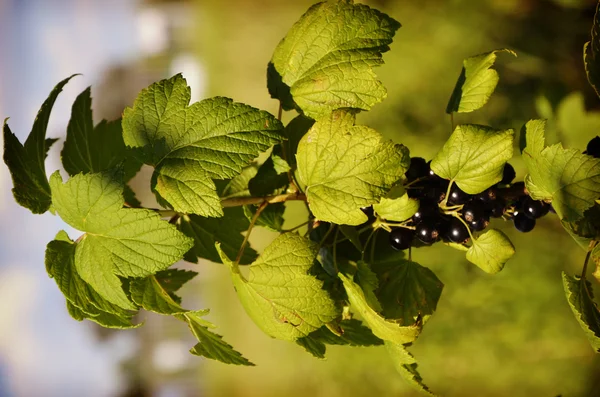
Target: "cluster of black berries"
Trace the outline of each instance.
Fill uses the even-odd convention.
[[[401,227],[395,228],[390,232],[390,244],[400,251],[416,245],[422,244],[429,245],[439,240],[456,243],[463,243],[467,241],[470,235],[469,231],[476,232],[484,230],[489,224],[491,218],[513,218],[517,229],[524,232],[532,230],[535,225],[535,219],[546,214],[550,206],[544,202],[532,200],[529,196],[524,195],[524,189],[520,189],[522,193],[516,199],[508,201],[501,193],[502,189],[508,190],[516,174],[514,169],[510,164],[506,164],[501,182],[476,195],[469,195],[454,184],[450,190],[449,195],[446,201],[448,207],[462,205],[460,212],[462,220],[452,216],[444,214],[440,209],[439,204],[446,199],[449,181],[437,176],[430,168],[430,163],[419,157],[411,158],[411,164],[406,174],[407,182],[407,194],[412,198],[419,199],[419,209],[412,219],[415,230]],[[519,184],[514,184],[517,189],[512,190],[519,190]]]
[[[540,201],[533,200],[525,191],[523,182],[512,183],[516,175],[514,168],[509,164],[505,165],[501,182],[476,195],[469,195],[455,185],[451,188],[447,202],[447,207],[463,205],[460,211],[463,220],[445,214],[441,211],[439,205],[446,197],[449,181],[437,176],[430,168],[430,163],[419,157],[414,157],[406,174],[407,195],[419,200],[419,209],[412,218],[414,230],[402,227],[392,229],[389,237],[391,246],[398,250],[404,250],[412,246],[429,245],[440,240],[456,243],[465,243],[470,236],[467,225],[471,232],[483,231],[490,224],[490,218],[512,219],[516,229],[522,232],[529,232],[535,227],[537,219],[553,210],[550,204]],[[584,153],[600,159],[600,135],[590,140]],[[362,209],[370,219],[374,219],[372,207]]]

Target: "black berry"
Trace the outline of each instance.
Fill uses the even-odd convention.
[[[539,218],[547,214],[549,210],[549,205],[543,201],[539,201],[533,200],[530,196],[526,196],[523,200],[520,209],[522,213],[530,218],[535,219]]]
[[[487,213],[492,217],[497,218],[499,218],[503,216],[506,210],[506,202],[503,198],[499,197],[497,199],[486,203],[486,209]]]
[[[527,232],[532,231],[536,224],[536,220],[528,217],[523,212],[519,212],[514,218],[514,225],[516,229],[522,232]]]
[[[490,202],[496,200],[498,197],[498,189],[493,186],[480,193],[475,196],[476,198],[485,202]]]
[[[596,136],[596,137],[590,140],[587,145],[587,154],[594,157],[595,158],[600,158],[600,136]]]
[[[414,231],[410,229],[400,227],[394,229],[390,232],[389,237],[390,244],[394,249],[399,250],[403,250],[408,249],[411,245],[414,235]]]
[[[485,217],[485,206],[483,202],[479,201],[471,201],[464,205],[462,212],[463,218],[469,223],[474,221],[478,221]]]
[[[431,200],[422,199],[420,202],[419,210],[413,215],[413,220],[415,223],[419,223],[426,219],[429,219],[437,216],[439,212],[438,205]]]
[[[511,183],[514,179],[516,175],[514,168],[511,164],[507,163],[506,163],[503,170],[503,176],[501,181],[500,184],[505,185],[507,185]]]
[[[469,238],[469,233],[463,222],[456,218],[453,218],[450,222],[447,229],[445,233],[446,238],[450,241],[456,243],[461,243]]]
[[[406,177],[409,182],[413,181],[417,179],[429,176],[429,167],[425,159],[420,157],[413,157],[410,161],[410,166],[406,173]]]
[[[466,203],[470,198],[470,196],[459,188],[458,186],[454,184],[451,188],[450,191],[448,199],[448,204],[458,205]]]
[[[488,214],[483,216],[485,217],[479,218],[469,223],[469,226],[472,231],[476,231],[476,232],[484,230],[489,224],[489,218]]]
[[[440,223],[433,219],[429,219],[419,223],[416,227],[415,234],[420,241],[426,244],[431,244],[436,241],[437,241],[440,235]]]

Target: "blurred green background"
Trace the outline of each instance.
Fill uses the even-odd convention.
[[[541,117],[549,119],[549,143],[561,141],[567,146],[583,149],[588,140],[600,133],[600,101],[587,83],[582,60],[582,46],[588,40],[595,7],[594,0],[381,0],[364,2],[396,18],[403,25],[376,73],[388,89],[388,99],[357,119],[410,148],[412,155],[432,159],[452,130],[445,108],[466,57],[502,47],[517,51],[518,58],[502,53],[495,64],[501,79],[495,94],[482,110],[455,117],[455,122],[472,122],[519,130],[528,119]],[[600,363],[571,312],[563,292],[561,272],[579,273],[585,254],[564,231],[551,213],[530,234],[520,234],[509,224],[495,219],[493,226],[506,231],[518,251],[502,272],[492,277],[467,262],[463,253],[441,246],[413,250],[413,260],[432,269],[445,285],[438,309],[411,350],[419,362],[419,370],[427,385],[442,396],[600,396]],[[182,265],[201,274],[183,290],[185,307],[212,309],[208,319],[219,326],[217,332],[258,366],[252,368],[229,366],[188,355],[186,351],[194,342],[188,330],[173,320],[147,313],[144,327],[126,333],[136,348],[122,360],[120,396],[207,396],[260,397],[419,396],[395,371],[384,348],[358,348],[328,347],[327,360],[317,360],[294,344],[273,340],[261,333],[245,314],[234,293],[226,267],[206,262]],[[210,0],[168,1],[131,1],[135,16],[151,9],[153,13],[144,23],[155,27],[161,16],[169,22],[163,32],[164,46],[106,66],[99,81],[94,83],[94,118],[117,118],[131,104],[137,92],[151,82],[183,71],[198,99],[220,94],[276,114],[278,103],[269,97],[266,87],[266,66],[275,47],[290,27],[313,2],[301,0]],[[203,80],[192,80],[179,66],[182,55],[200,62]],[[257,229],[250,240],[259,252],[275,234]],[[117,338],[116,333],[89,326],[99,340]],[[526,169],[517,156],[511,161],[521,179]],[[147,169],[137,177],[138,187],[148,188]],[[303,211],[303,205],[288,204],[288,213]],[[285,226],[292,227],[298,220],[291,216]],[[100,2],[110,12],[114,2]],[[289,121],[295,114],[286,113],[283,121]],[[3,362],[0,348],[0,376]]]

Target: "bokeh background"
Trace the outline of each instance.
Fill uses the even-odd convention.
[[[267,338],[245,315],[235,296],[225,267],[213,263],[179,264],[200,271],[200,276],[184,289],[184,304],[192,309],[208,307],[221,335],[258,366],[241,369],[187,354],[194,342],[183,324],[153,314],[143,314],[144,327],[128,331],[110,332],[90,323],[78,323],[68,316],[62,295],[46,274],[43,263],[45,245],[64,224],[51,214],[33,215],[13,202],[9,172],[2,164],[0,174],[0,397],[140,396],[173,397],[204,396],[418,396],[396,373],[382,348],[328,348],[328,360],[317,360],[295,345]],[[64,138],[71,105],[79,91],[92,84],[95,120],[117,118],[139,90],[156,80],[182,72],[192,87],[193,101],[219,94],[276,113],[278,104],[268,96],[265,83],[266,65],[278,41],[313,1],[297,0],[159,1],[141,0],[0,0],[0,118],[10,117],[11,129],[24,141],[40,105],[57,82],[74,72],[84,74],[71,81],[59,98],[50,119],[49,136]],[[388,89],[388,99],[358,119],[411,148],[411,154],[431,159],[450,133],[450,121],[444,111],[465,57],[498,48],[512,48],[519,58],[501,53],[496,65],[502,79],[494,96],[483,110],[457,117],[457,122],[475,122],[518,130],[527,119],[541,117],[549,119],[549,141],[583,149],[589,139],[600,133],[600,101],[587,83],[582,62],[582,45],[588,38],[595,5],[594,0],[402,0],[364,1],[402,22],[384,66],[376,70]],[[446,396],[600,396],[600,360],[593,352],[565,300],[560,272],[578,273],[585,255],[550,215],[531,234],[518,234],[511,225],[495,221],[514,241],[518,252],[501,273],[491,277],[468,263],[462,253],[440,246],[413,251],[413,259],[434,270],[445,286],[438,309],[411,350],[418,359],[420,372],[432,390]],[[46,165],[49,172],[60,168],[60,142],[51,151]],[[259,251],[273,236],[263,231],[252,238]],[[138,188],[147,186],[148,176],[144,170],[136,179]],[[517,157],[511,161],[522,178],[525,168]]]

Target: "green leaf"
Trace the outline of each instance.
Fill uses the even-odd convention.
[[[171,293],[178,291],[184,284],[188,282],[195,277],[198,273],[194,271],[173,268],[157,272],[154,276],[156,279],[165,290]]]
[[[194,215],[186,215],[180,218],[178,224],[178,228],[185,234],[194,239],[194,246],[185,254],[184,259],[189,262],[197,263],[200,257],[217,263],[221,263],[221,258],[215,247],[215,242],[219,242],[226,255],[230,257],[235,257],[242,243],[244,238],[241,233],[247,231],[250,223],[241,207],[224,208],[224,216],[218,219],[210,218],[206,218]],[[241,259],[241,264],[249,264],[256,258],[257,254],[251,247],[247,246]]]
[[[385,319],[369,306],[362,290],[359,285],[343,274],[339,272],[339,276],[343,283],[351,305],[361,316],[371,329],[374,335],[385,341],[388,341],[399,344],[412,343],[418,336],[422,327],[419,322],[409,326],[402,326],[396,322]]]
[[[483,234],[473,241],[471,246],[466,253],[466,258],[487,273],[494,274],[502,270],[505,264],[515,253],[515,249],[511,242],[505,234],[499,230],[491,229]]]
[[[275,232],[280,232],[282,229],[284,218],[285,207],[284,203],[274,203],[268,205],[260,214],[255,224],[256,226],[260,226]],[[245,215],[250,222],[258,208],[256,206],[244,206],[243,209]]]
[[[325,358],[326,344],[333,345],[366,346],[375,346],[382,345],[383,341],[375,336],[372,331],[358,320],[353,319],[343,320],[338,324],[341,335],[334,334],[331,330],[324,326],[304,337],[295,341],[297,343],[314,356],[318,358]]]
[[[286,152],[286,156],[288,163],[293,170],[296,166],[296,155],[299,143],[302,138],[310,129],[314,124],[314,120],[305,116],[300,114],[289,122],[285,127],[284,131],[284,135],[287,139],[285,146]]]
[[[63,165],[68,174],[72,176],[81,173],[95,173],[105,171],[122,166],[125,172],[124,181],[131,179],[139,170],[142,164],[124,144],[121,124],[121,120],[109,122],[102,120],[94,129],[91,106],[92,104],[90,87],[89,87],[78,96],[73,104],[71,118],[68,125],[66,139],[61,155]]]
[[[385,345],[397,371],[399,372],[404,379],[416,389],[429,396],[435,396],[423,382],[423,380],[417,370],[417,363],[411,353],[407,351],[405,346],[386,341]]]
[[[584,217],[574,222],[567,222],[563,220],[561,222],[562,225],[571,236],[583,249],[587,251],[592,240],[600,240],[600,205],[597,204],[585,211]]]
[[[373,272],[367,263],[363,261],[356,262],[357,270],[355,277],[358,284],[361,288],[364,294],[367,304],[377,312],[382,312],[382,307],[375,293],[379,286],[377,275]]]
[[[129,207],[136,208],[140,208],[142,205],[140,201],[136,197],[135,193],[129,185],[125,184],[123,194],[125,205]]]
[[[50,188],[45,169],[45,159],[50,146],[57,140],[53,139],[46,139],[46,133],[48,122],[52,108],[59,94],[74,74],[57,84],[41,107],[36,117],[31,131],[24,144],[20,143],[18,139],[11,131],[5,118],[3,129],[4,139],[4,161],[9,169],[14,186],[12,190],[15,199],[18,204],[28,209],[35,214],[42,214],[49,209],[52,201]]]
[[[523,128],[522,133],[526,133],[526,140],[527,144],[522,154],[529,172],[525,179],[526,186],[531,197],[536,200],[551,201],[558,216],[568,222],[576,221],[584,216],[584,212],[593,206],[600,195],[600,159],[581,154],[579,150],[573,149],[564,149],[560,143],[546,148],[544,139],[545,122],[540,120],[531,120]]]
[[[374,210],[381,218],[391,221],[402,222],[412,217],[419,210],[419,201],[415,199],[410,198],[406,192],[405,188],[401,185],[397,185],[392,188],[385,197],[381,198],[380,202],[372,205]]]
[[[360,239],[360,235],[356,227],[345,225],[339,225],[339,229],[342,233],[356,248],[359,252],[363,252],[363,248],[362,243]]]
[[[282,166],[282,161],[289,168],[288,164],[275,153],[281,154],[281,146],[276,146],[271,155],[259,168],[257,173],[249,182],[248,186],[251,196],[266,196],[277,193],[286,186],[289,185],[287,171],[279,172],[276,168],[275,160],[279,163],[278,167]]]
[[[600,312],[597,305],[594,301],[592,286],[585,278],[581,278],[577,276],[572,277],[562,272],[563,284],[568,302],[576,318],[586,335],[596,353],[600,353]]]
[[[159,215],[152,210],[123,208],[122,184],[114,181],[109,174],[79,174],[71,178],[65,184],[57,170],[51,177],[52,204],[59,215],[67,224],[86,233],[78,239],[75,254],[75,266],[82,279],[104,298],[110,302],[126,309],[136,309],[123,290],[118,276],[127,277],[145,277],[167,268],[182,258],[184,253],[192,247],[193,241],[177,230],[173,225],[161,220]]]
[[[228,364],[254,366],[254,364],[245,358],[230,345],[224,341],[221,336],[210,331],[209,328],[214,328],[215,326],[209,322],[200,317],[208,313],[208,311],[200,311],[196,312],[186,312],[177,316],[187,322],[191,330],[198,342],[189,352],[195,355],[201,356]]]
[[[75,306],[70,301],[66,301],[68,311],[72,318],[78,321],[89,320],[105,328],[120,329],[127,329],[136,328],[144,324],[132,325],[130,320],[110,313],[102,312],[97,315],[90,315],[84,312]]]
[[[410,162],[408,150],[405,146],[384,140],[379,133],[367,127],[354,125],[355,116],[352,112],[339,111],[331,114],[328,118],[317,121],[299,143],[297,157],[299,178],[304,185],[310,209],[317,219],[338,224],[358,225],[367,221],[367,217],[360,208],[379,202],[396,181],[400,179],[408,167]]]
[[[310,336],[306,336],[296,340],[296,343],[305,349],[309,353],[315,357],[321,359],[325,359],[326,348],[325,344],[315,339]]]
[[[168,291],[160,284],[154,276],[150,276],[143,278],[131,279],[129,286],[131,298],[135,304],[144,308],[145,310],[167,315],[185,312],[186,310],[181,307],[170,295]]]
[[[230,267],[233,283],[239,298],[246,311],[260,329],[268,335],[275,338],[292,341],[307,335],[337,317],[339,312],[334,302],[322,287],[324,282],[309,274],[310,268],[314,265],[318,249],[316,244],[305,238],[293,233],[285,233],[276,238],[250,267],[248,278],[242,275],[238,266],[227,257],[217,244],[222,260]]]
[[[131,108],[125,109],[123,119],[124,140],[127,146],[143,148],[145,164],[154,165],[153,189],[178,212],[195,214],[203,216],[220,216],[222,212],[213,179],[229,179],[240,173],[243,167],[260,153],[282,139],[280,132],[283,128],[280,122],[270,114],[240,103],[234,103],[231,99],[220,97],[208,99],[189,105],[191,92],[184,78],[179,74],[171,78],[155,83],[141,92]]]
[[[353,4],[353,0],[340,0],[319,3],[311,7],[293,26],[275,50],[268,71],[268,86],[271,96],[281,101],[284,109],[300,108],[309,117],[317,119],[339,108],[352,108],[368,110],[387,96],[386,90],[373,71],[373,67],[383,64],[382,53],[386,52],[400,24],[385,14],[361,4]]]
[[[512,158],[513,152],[514,131],[510,129],[506,130],[496,130],[485,126],[466,124],[468,125],[458,125],[444,146],[431,162],[431,169],[442,178],[454,181],[460,189],[469,194],[476,194],[501,181],[504,164]]]
[[[450,114],[454,112],[463,113],[471,112],[484,106],[488,101],[495,89],[499,80],[499,76],[496,70],[491,69],[499,52],[506,52],[515,56],[517,55],[514,51],[507,49],[500,49],[468,58],[464,60],[463,67],[446,109],[446,113]]]
[[[105,327],[112,328],[135,328],[142,324],[132,324],[133,313],[125,310],[107,301],[92,289],[78,274],[74,262],[76,246],[68,237],[65,231],[60,231],[55,240],[48,243],[45,254],[45,263],[50,275],[54,280],[65,297],[70,308],[69,311],[76,320],[81,321],[87,318]]]
[[[589,83],[594,89],[600,98],[600,39],[599,35],[600,29],[600,4],[598,2],[591,31],[591,40],[584,45],[584,64]]]
[[[229,181],[223,190],[221,195],[223,199],[226,198],[244,197],[251,196],[249,189],[249,181],[257,174],[258,168],[254,163],[242,170],[240,174],[237,175]]]
[[[425,322],[435,311],[443,289],[444,285],[431,270],[417,263],[405,259],[401,259],[371,266],[379,279],[379,287],[376,293],[383,308],[381,312],[387,319],[398,319],[403,324],[414,324],[416,318],[421,317]]]
[[[198,273],[191,271],[184,270],[180,269],[168,269],[163,271],[157,272],[154,276],[160,285],[169,295],[172,300],[176,303],[180,305],[182,300],[183,299],[174,293],[178,290],[186,283],[196,276]]]

